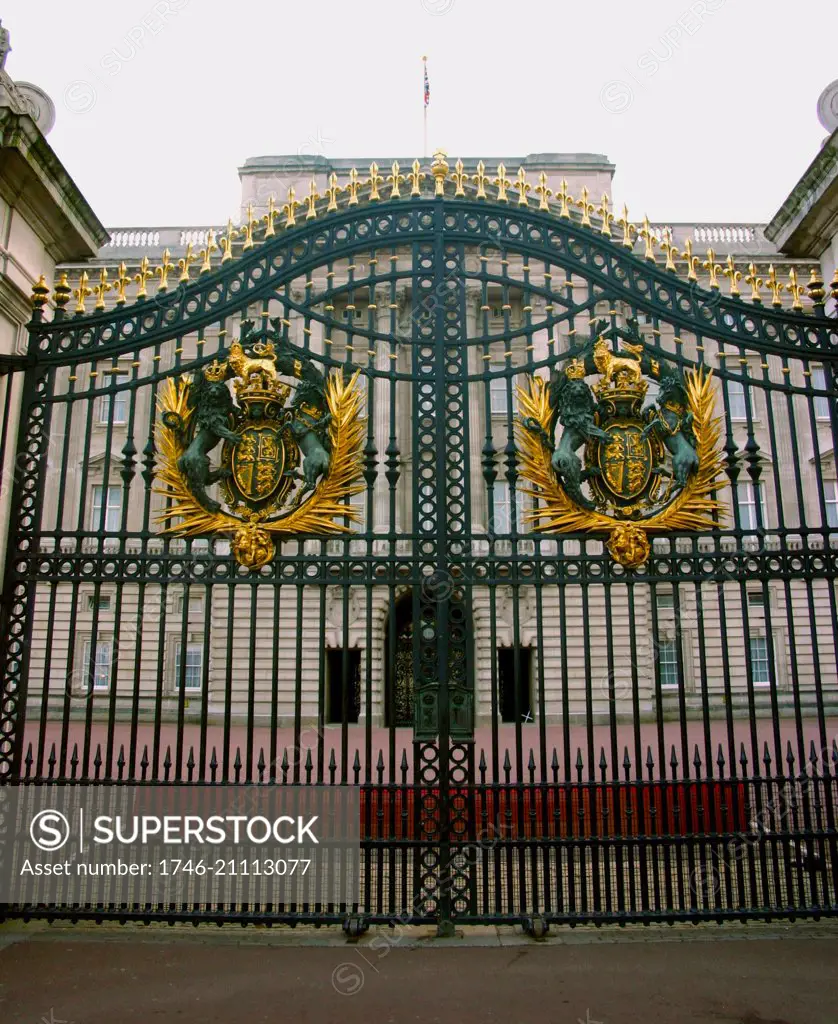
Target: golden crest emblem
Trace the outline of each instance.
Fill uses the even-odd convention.
[[[281,339],[280,321],[272,320],[272,329],[255,330],[253,322],[243,321],[241,339],[233,342],[222,361],[217,358],[191,376],[168,380],[159,402],[157,489],[171,500],[157,521],[169,524],[164,532],[186,537],[218,533],[232,535],[232,552],[239,562],[255,571],[271,561],[275,553],[274,536],[307,533],[340,533],[350,529],[344,522],[357,519],[358,512],[345,500],[364,488],[360,480],[364,424],[357,370],[348,380],[340,370],[325,378],[306,352]],[[208,454],[222,441],[220,465],[214,468]],[[222,501],[210,496],[207,488],[217,483]]]
[[[720,419],[714,416],[712,370],[688,369],[685,374],[644,343],[636,321],[630,319],[627,329],[610,328],[607,321],[594,321],[590,341],[576,350],[563,371],[555,370],[549,383],[532,376],[525,388],[518,388],[520,417],[516,426],[523,478],[531,485],[522,490],[537,499],[536,508],[525,514],[537,530],[607,532],[609,554],[625,568],[639,568],[650,555],[649,533],[677,530],[703,530],[718,526],[726,508],[715,496],[724,485]],[[656,401],[644,407],[651,379],[659,386]],[[624,354],[614,354],[613,340],[620,340]],[[586,380],[597,373],[600,378],[590,386]],[[564,429],[553,439],[558,425]]]

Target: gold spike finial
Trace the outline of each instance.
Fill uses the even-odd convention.
[[[178,266],[181,272],[179,278],[179,283],[189,283],[189,267],[197,258],[193,253],[193,243],[189,242],[186,247],[185,255],[178,260]]]
[[[73,291],[73,295],[77,300],[77,304],[74,311],[79,314],[84,314],[86,311],[85,302],[86,298],[92,294],[92,290],[88,285],[89,277],[86,271],[83,270],[79,276],[78,287]],[[145,263],[145,269],[148,270],[148,258],[144,256],[141,265]]]
[[[786,288],[792,297],[792,309],[798,311],[803,311],[803,305],[800,298],[805,291],[805,287],[799,284],[797,274],[796,268],[791,267],[789,271],[789,282]]]
[[[716,255],[714,249],[710,248],[707,251],[707,258],[702,264],[703,268],[708,271],[709,277],[709,287],[715,290],[719,290],[718,273],[722,271],[722,267],[716,263]]]
[[[607,192],[603,192],[602,198],[600,206],[597,211],[602,222],[600,232],[603,235],[610,237],[612,233],[610,226],[615,219],[614,214],[609,211],[609,198]]]
[[[486,186],[489,182],[489,178],[485,173],[485,165],[482,160],[477,163],[477,173],[471,178],[477,187],[476,197],[478,200],[483,199],[487,199]]]
[[[168,288],[168,276],[170,272],[175,269],[175,265],[170,260],[170,252],[167,247],[163,252],[162,257],[162,262],[161,266],[157,267],[154,272],[159,276],[158,292],[165,292]]]
[[[41,311],[48,301],[49,293],[49,288],[46,281],[45,275],[41,274],[38,280],[32,287],[31,303],[33,310],[37,310]]]
[[[275,196],[271,194],[268,200],[268,206],[266,214],[262,218],[266,225],[264,237],[265,239],[276,236],[274,222],[278,212],[275,205]]]
[[[54,289],[54,301],[57,308],[63,314],[66,306],[69,302],[72,294],[72,291],[68,283],[68,276],[66,272],[60,272],[59,280]],[[120,267],[120,272],[124,272],[125,264],[121,262]]]
[[[449,165],[447,161],[447,154],[442,149],[437,149],[434,153],[431,167],[431,171],[434,178],[435,186],[435,196],[444,196],[444,185],[449,173]]]
[[[637,228],[629,221],[627,205],[623,205],[622,216],[617,222],[619,226],[623,228],[623,237],[620,244],[630,250],[633,249],[634,243],[632,236],[637,234]]]
[[[810,275],[807,287],[808,292],[808,296],[815,305],[823,305],[825,297],[824,282],[819,268],[811,268]]]
[[[837,265],[830,285],[830,295],[834,302],[838,303],[838,267]]]
[[[656,260],[654,249],[654,245],[658,240],[653,232],[647,215],[644,215],[641,228],[638,232],[638,237],[644,241],[644,259],[655,264]]]
[[[420,170],[420,164],[418,159],[413,161],[410,174],[408,176],[411,185],[410,196],[421,196],[420,182],[427,176]]]
[[[124,261],[121,261],[117,271],[117,275],[112,284],[112,288],[115,293],[115,305],[123,305],[126,301],[125,289],[130,283],[131,279],[127,272],[127,267]]]
[[[660,249],[665,253],[666,257],[665,269],[672,272],[677,272],[675,258],[678,254],[677,246],[673,244],[671,228],[667,226],[664,230],[662,239],[660,241]]]
[[[569,204],[574,202],[573,197],[569,194],[566,180],[562,178],[560,190],[556,195],[560,202],[560,207],[559,216],[566,219],[570,218]]]
[[[226,234],[222,236],[219,242],[222,252],[222,264],[233,258],[232,247],[232,242],[238,232],[234,229],[231,218],[228,222]]]
[[[752,261],[748,265],[748,273],[743,280],[751,287],[750,301],[756,303],[761,303],[760,290],[764,283],[763,279],[757,275],[756,265]]]
[[[140,262],[139,271],[134,278],[138,285],[137,298],[142,299],[147,297],[147,282],[149,278],[153,276],[153,272],[150,267],[150,262],[147,256],[143,256]]]
[[[505,164],[499,163],[497,170],[497,175],[493,180],[493,184],[498,188],[497,201],[507,203],[508,199],[507,191],[511,186],[511,181],[507,178]]]
[[[700,258],[692,253],[692,240],[688,238],[685,243],[685,249],[681,256],[687,261],[688,273],[688,281],[698,282],[697,271],[700,264]]]
[[[283,205],[282,212],[285,217],[285,229],[290,228],[296,225],[295,212],[300,205],[295,196],[295,190],[293,186],[289,186],[287,193],[287,202]]]
[[[215,231],[211,227],[207,232],[207,237],[206,248],[200,251],[200,255],[202,262],[199,272],[201,274],[212,271],[211,261],[213,252],[219,250],[215,240]]]
[[[777,280],[777,276],[773,264],[770,264],[768,276],[765,283],[771,292],[772,296],[772,306],[777,307],[782,307],[782,302],[781,294],[784,288],[783,284]]]
[[[353,166],[349,173],[349,180],[345,188],[349,195],[348,206],[353,206],[358,204],[358,192],[361,186],[361,182],[359,179],[357,169]]]
[[[725,268],[723,272],[725,276],[729,279],[730,287],[729,294],[733,296],[740,296],[740,291],[738,287],[738,283],[742,278],[742,273],[736,269],[732,255],[729,254],[727,258]]]
[[[306,206],[306,220],[311,220],[317,217],[316,202],[321,198],[316,189],[316,180],[311,177],[308,195],[305,198],[304,202]]]
[[[518,206],[528,206],[527,193],[531,191],[532,187],[526,177],[526,172],[523,166],[520,166],[517,173],[517,177],[514,186],[518,194]]]
[[[259,219],[254,217],[254,208],[252,202],[248,202],[246,210],[245,222],[243,227],[244,243],[241,250],[246,251],[254,247],[253,229],[259,223]]]
[[[455,165],[455,170],[451,173],[451,177],[455,184],[455,197],[465,197],[464,184],[468,182],[468,176],[464,171],[464,166],[462,160],[458,159]]]
[[[542,171],[539,175],[539,184],[535,187],[535,192],[539,197],[539,210],[545,211],[549,211],[549,199],[553,194],[552,190],[547,185],[547,177],[546,173]]]
[[[580,198],[576,203],[582,214],[581,222],[583,226],[592,227],[590,218],[590,214],[596,210],[595,205],[588,200],[589,193],[587,187],[582,186]]]
[[[329,177],[329,186],[325,191],[324,195],[328,198],[327,212],[333,212],[337,210],[337,197],[343,191],[342,187],[338,185],[338,180],[336,172],[332,172]]]
[[[387,180],[390,185],[390,192],[389,199],[395,199],[401,197],[400,187],[406,180],[404,175],[400,173],[400,166],[398,162],[394,161],[391,167],[391,173],[387,176]]]
[[[105,294],[110,291],[112,286],[108,281],[108,270],[103,266],[100,271],[99,281],[97,285],[93,287],[92,293],[95,297],[95,310],[105,310]]]
[[[369,180],[370,186],[370,201],[380,201],[381,197],[378,187],[384,183],[384,178],[379,172],[379,168],[376,162],[370,164],[370,176]]]

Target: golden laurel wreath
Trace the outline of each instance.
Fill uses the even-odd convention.
[[[159,454],[156,491],[167,496],[172,504],[157,515],[157,523],[170,523],[163,533],[184,537],[213,533],[232,534],[232,550],[239,562],[256,571],[274,558],[275,546],[271,535],[334,534],[350,532],[350,526],[335,522],[336,517],[355,522],[360,519],[360,512],[345,500],[353,495],[362,492],[365,486],[361,479],[365,420],[361,417],[362,395],[355,385],[360,371],[356,371],[348,382],[340,372],[333,372],[326,381],[325,392],[327,409],[330,414],[329,431],[331,446],[330,468],[320,479],[307,499],[302,504],[290,506],[284,513],[270,519],[268,510],[248,513],[244,520],[223,511],[211,512],[202,506],[191,492],[177,462],[187,448],[180,434],[163,426],[161,415],[156,430],[156,442]],[[169,378],[158,402],[160,414],[175,413],[187,431],[193,412],[189,402],[190,380]]]
[[[530,377],[527,387],[518,387],[519,417],[516,426],[522,475],[531,486],[520,489],[539,500],[539,507],[524,513],[525,520],[534,524],[535,531],[569,532],[574,531],[609,533],[608,550],[614,559],[627,568],[637,568],[646,562],[650,554],[649,533],[679,530],[701,530],[716,527],[726,512],[726,505],[710,496],[728,483],[723,475],[724,455],[720,445],[722,418],[714,416],[715,401],[712,384],[712,369],[705,373],[703,367],[685,372],[685,384],[693,423],[699,467],[672,501],[657,513],[641,519],[617,519],[598,511],[580,506],[563,489],[551,463],[552,452],[542,438],[549,433],[553,411],[546,382],[538,377]],[[542,427],[544,435],[528,430],[523,424],[530,417]]]

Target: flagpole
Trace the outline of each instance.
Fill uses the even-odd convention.
[[[423,159],[427,160],[428,154],[428,113],[427,70],[427,55],[422,56],[424,70],[423,85],[423,112],[424,128],[423,151]]]

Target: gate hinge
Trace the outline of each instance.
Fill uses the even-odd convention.
[[[362,915],[350,915],[343,922],[343,930],[348,939],[355,939],[359,938],[369,930],[369,921]]]
[[[524,918],[522,923],[524,932],[537,940],[541,940],[545,938],[549,931],[549,923],[543,915],[534,915]]]

